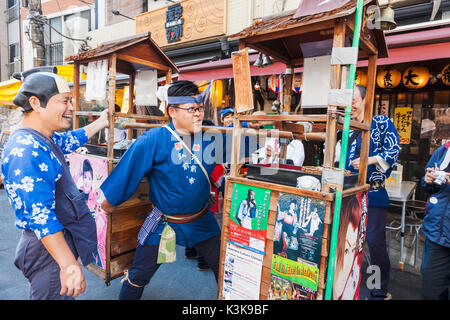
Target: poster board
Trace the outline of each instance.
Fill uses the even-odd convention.
[[[316,192],[259,181],[242,178],[228,178],[226,182],[225,193],[218,286],[218,299],[226,299],[224,295],[227,248],[230,242],[231,216],[234,184],[245,185],[249,188],[257,187],[270,191],[270,195],[267,226],[267,234],[265,244],[265,253],[262,257],[262,266],[259,293],[259,300],[275,299],[300,300],[322,300],[325,292],[329,249],[329,243],[331,236],[332,213],[334,206],[333,198],[323,196],[321,192]],[[281,237],[277,237],[277,216],[283,216],[279,213],[286,209],[292,199],[298,200],[298,207],[294,209],[298,217],[297,221],[303,221],[303,230],[297,229],[297,241],[302,245],[283,257],[273,253],[280,250],[276,243]],[[363,253],[360,249],[364,248],[367,205],[367,185],[358,190],[343,195],[343,203],[356,201],[361,209],[359,216],[358,238],[357,253],[352,261],[352,271],[356,274],[360,274]],[[312,215],[314,211],[320,220],[316,220],[315,227],[311,228],[311,219],[307,218]],[[351,293],[349,289],[346,298],[353,293],[352,298],[358,299],[360,290]],[[352,280],[359,289],[360,277]]]
[[[108,175],[108,164],[107,159],[88,155],[74,154],[69,155],[70,171],[78,189],[85,195],[86,202],[96,223],[97,235],[97,253],[94,264],[105,270],[106,262],[106,248],[107,226],[107,215],[101,208],[101,204],[105,198],[100,188],[101,184],[105,181]]]

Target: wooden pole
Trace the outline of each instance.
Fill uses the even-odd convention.
[[[116,72],[117,54],[112,54],[109,59],[109,78],[108,101],[109,119],[108,136],[107,145],[108,143],[107,155],[109,162],[109,172],[113,171],[112,170],[112,165],[111,161],[113,160],[114,156],[114,118],[113,113],[115,113],[115,101],[116,79]]]
[[[335,150],[337,135],[337,107],[329,105],[328,110],[326,131],[327,135],[324,156],[324,160],[323,167],[334,167]],[[336,20],[336,22],[334,30],[333,47],[345,47],[345,42],[346,26],[344,20]],[[341,89],[342,65],[333,65],[332,68],[331,80],[330,85],[330,89]],[[322,191],[327,192],[329,191],[329,187],[326,185],[322,185]]]
[[[74,65],[74,85],[73,89],[74,93],[73,92],[75,115],[74,113],[73,122],[73,129],[78,129],[79,127],[79,118],[77,114],[80,108],[80,67],[79,63],[75,62]]]
[[[128,102],[129,100],[128,113],[127,111],[128,115],[129,115],[133,114],[134,102],[134,95],[135,77],[135,73],[134,73],[130,75],[129,86],[129,97]],[[133,130],[134,129],[130,128],[128,130],[128,140],[132,140],[133,136]]]
[[[368,65],[368,73],[365,102],[364,111],[364,123],[369,125],[369,129],[371,124],[373,113],[373,105],[375,93],[376,72],[377,68],[377,54],[369,56]],[[358,181],[358,185],[361,186],[366,183],[367,169],[369,152],[370,140],[370,129],[362,131],[362,137],[360,159],[360,164]]]

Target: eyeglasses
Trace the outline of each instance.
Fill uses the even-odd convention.
[[[204,106],[192,107],[186,108],[176,107],[172,106],[172,107],[183,110],[187,111],[188,113],[195,114],[195,112],[203,113],[205,111],[205,107]]]

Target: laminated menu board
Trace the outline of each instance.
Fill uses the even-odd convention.
[[[265,248],[271,191],[267,189],[235,183],[233,186],[230,214],[230,242],[234,244],[265,255]]]

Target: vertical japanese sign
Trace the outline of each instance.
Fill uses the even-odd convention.
[[[410,144],[411,138],[412,121],[413,115],[413,109],[409,107],[399,107],[395,108],[394,115],[394,124],[397,130],[399,136],[400,144]]]
[[[184,18],[182,18],[183,12],[183,7],[179,3],[168,7],[166,13],[166,21],[165,25],[167,42],[170,43],[181,41],[183,34],[183,30]]]
[[[271,191],[267,189],[235,183],[233,187],[233,191],[230,212],[230,242],[236,245],[246,248],[264,255],[265,253],[265,245],[267,230],[269,207]]]

